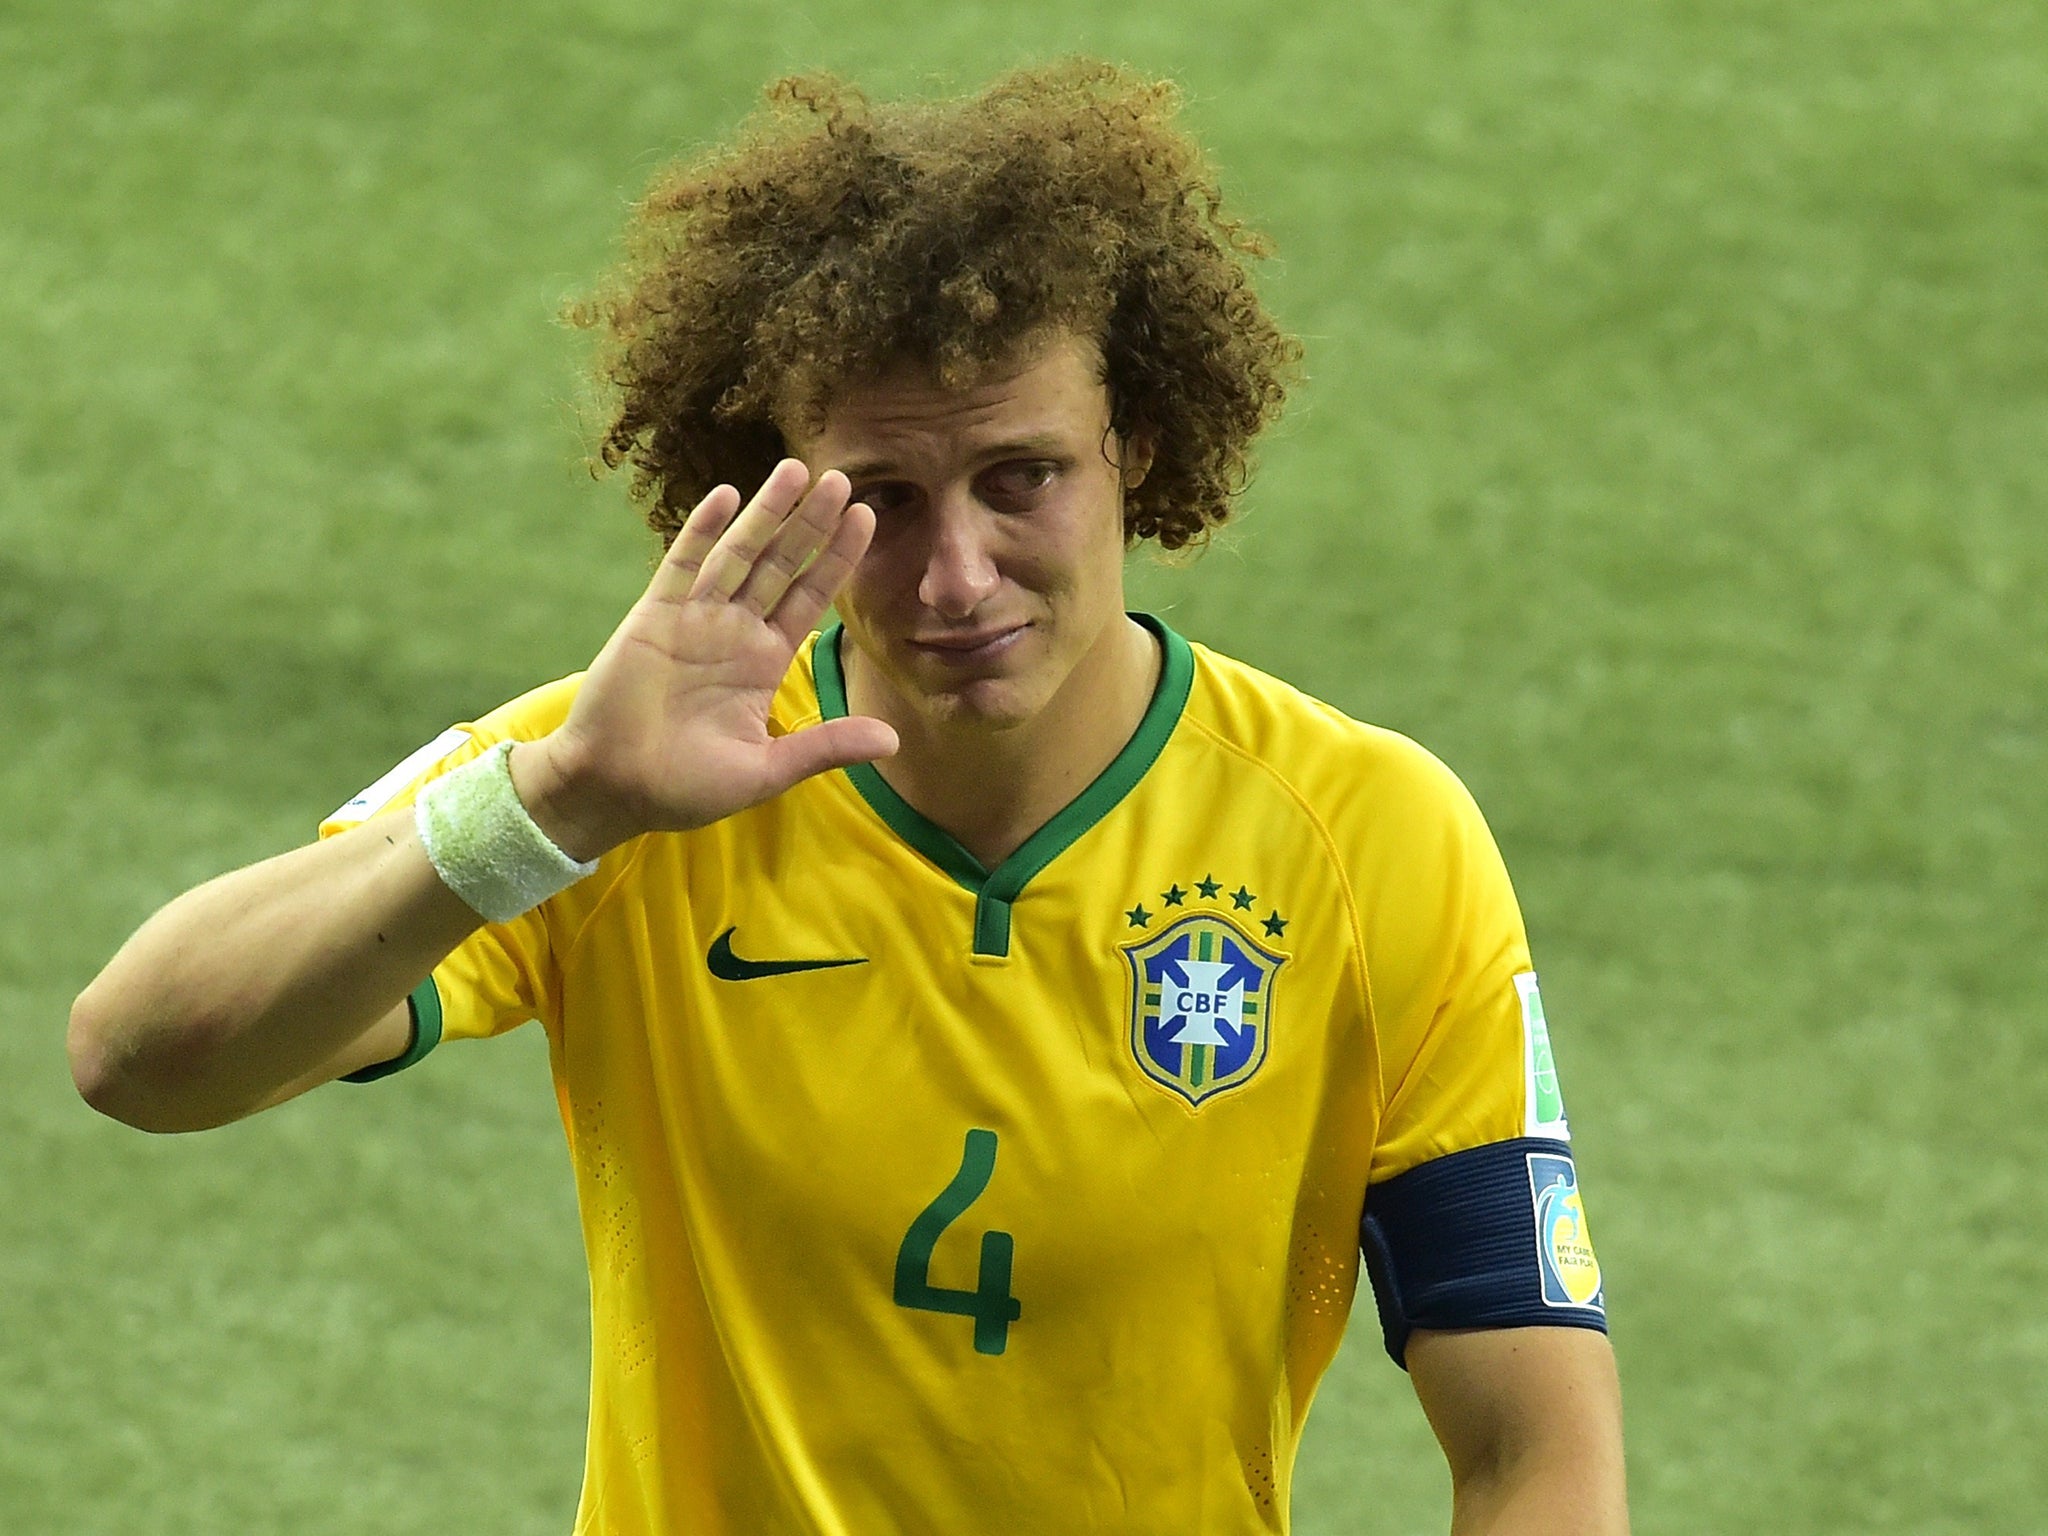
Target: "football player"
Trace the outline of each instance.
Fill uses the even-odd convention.
[[[80,1089],[98,1109],[153,1131],[223,1124],[335,1079],[376,1080],[455,1040],[538,1022],[547,1033],[590,1264],[595,1362],[580,1533],[1271,1532],[1287,1529],[1291,1461],[1317,1383],[1339,1345],[1364,1257],[1389,1352],[1406,1367],[1450,1462],[1458,1532],[1623,1531],[1619,1394],[1542,1006],[1509,879],[1471,798],[1428,753],[1124,609],[1123,557],[1137,540],[1189,546],[1224,518],[1296,356],[1244,279],[1257,240],[1228,218],[1164,88],[1095,66],[1014,75],[967,101],[882,108],[821,80],[787,82],[741,141],[667,175],[640,209],[630,263],[584,316],[605,330],[618,406],[605,451],[628,464],[665,550],[648,588],[589,667],[447,732],[329,818],[320,841],[200,886],[151,919],[77,1001],[69,1042]]]

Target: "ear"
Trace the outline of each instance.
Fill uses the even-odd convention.
[[[1148,430],[1141,430],[1120,441],[1120,475],[1123,488],[1128,492],[1141,486],[1146,478],[1154,460],[1155,446],[1154,434]]]

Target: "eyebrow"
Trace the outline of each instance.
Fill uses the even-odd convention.
[[[972,461],[978,466],[1015,457],[1057,457],[1065,452],[1066,442],[1057,432],[1044,432],[1001,441],[976,451]],[[897,472],[897,461],[886,456],[874,456],[835,466],[855,482]]]

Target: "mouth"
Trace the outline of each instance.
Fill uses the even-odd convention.
[[[945,666],[966,668],[991,662],[1006,653],[1031,628],[1028,622],[1006,627],[958,634],[937,635],[923,639],[911,639],[906,643],[914,653],[930,658]]]

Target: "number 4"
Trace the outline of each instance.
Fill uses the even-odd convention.
[[[933,1286],[928,1275],[932,1254],[939,1236],[985,1192],[994,1170],[999,1140],[993,1131],[978,1128],[967,1131],[961,1166],[947,1187],[911,1224],[898,1251],[894,1282],[894,1300],[900,1307],[974,1318],[975,1351],[998,1356],[1005,1351],[1009,1323],[1021,1317],[1021,1304],[1009,1291],[1014,1247],[1012,1234],[994,1230],[983,1233],[976,1290],[970,1291]]]

